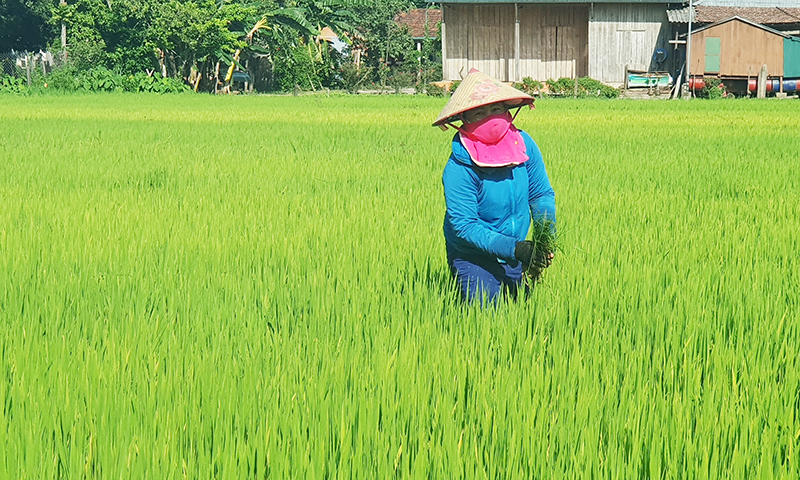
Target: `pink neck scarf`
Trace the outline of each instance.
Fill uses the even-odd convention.
[[[463,125],[458,128],[461,141],[469,153],[472,160],[476,165],[483,167],[498,167],[518,165],[528,160],[524,139],[519,131],[512,123],[513,119],[510,113],[501,114],[489,116],[478,122]]]

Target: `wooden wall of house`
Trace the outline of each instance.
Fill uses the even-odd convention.
[[[511,81],[514,73],[514,53],[515,13],[513,4],[490,4],[482,5],[464,4],[445,4],[443,8],[443,20],[446,25],[445,50],[447,56],[443,60],[443,75],[446,80],[459,80],[466,76],[470,68],[475,68],[486,74],[503,81]]]
[[[589,9],[587,5],[548,5],[520,4],[520,78],[530,77],[540,81],[565,77],[572,78],[588,75],[588,25]]]
[[[589,76],[606,83],[620,85],[624,83],[625,70],[626,64],[629,69],[647,71],[658,66],[652,64],[652,58],[656,48],[663,48],[672,54],[673,49],[668,47],[670,29],[667,17],[665,4],[612,4],[594,3],[590,13],[588,32],[589,56],[588,66]]]
[[[588,17],[589,7],[585,5],[544,5],[520,4],[519,79],[517,75],[515,44],[515,8],[513,4],[445,4],[443,15],[445,27],[443,70],[444,78],[448,80],[458,80],[465,77],[470,68],[475,68],[502,81],[517,81],[527,76],[540,81],[564,77],[586,76],[588,71]]]
[[[692,35],[692,60],[690,72],[693,75],[716,75],[718,72],[706,72],[706,39],[710,37],[720,38],[720,49],[719,56],[720,76],[757,77],[762,65],[767,64],[769,76],[783,76],[784,72],[783,54],[784,38],[780,36],[738,20],[732,20],[725,23],[701,31]]]

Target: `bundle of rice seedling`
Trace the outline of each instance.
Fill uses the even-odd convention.
[[[556,233],[555,224],[550,220],[545,219],[532,222],[530,239],[534,244],[534,253],[531,261],[528,267],[524,273],[526,279],[530,285],[534,285],[539,282],[546,267],[549,255],[557,250]]]

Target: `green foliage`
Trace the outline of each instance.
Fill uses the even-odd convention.
[[[68,65],[55,69],[49,73],[46,79],[42,79],[41,83],[47,83],[49,89],[60,91],[72,92],[79,90],[77,78],[79,72],[72,63]]]
[[[277,85],[281,91],[287,92],[292,91],[296,88],[309,91],[318,89],[322,87],[322,81],[317,71],[318,65],[313,56],[313,51],[306,45],[302,44],[288,48],[288,55],[280,55],[275,58],[274,69],[274,73]]]
[[[586,97],[615,98],[619,97],[620,93],[619,89],[611,87],[589,77],[582,77],[578,79],[577,97],[581,98]],[[556,80],[549,79],[545,83],[549,95],[553,95],[567,97],[575,97],[575,79],[563,77]]]
[[[521,82],[514,84],[514,87],[530,95],[537,95],[541,94],[544,84],[536,80],[534,80],[530,77],[524,77]]]
[[[35,51],[46,47],[47,42],[55,33],[53,28],[48,22],[51,13],[52,1],[32,0],[0,0],[0,52],[7,52],[12,49],[26,51]]]
[[[800,479],[798,452],[800,369],[800,165],[797,161],[797,102],[619,102],[590,99],[543,99],[515,120],[540,146],[558,202],[559,251],[543,282],[524,300],[487,309],[459,304],[451,282],[441,228],[445,210],[441,179],[453,134],[430,126],[445,101],[423,96],[243,97],[112,95],[6,96],[0,100],[0,380],[0,478],[5,479],[543,479]],[[686,135],[687,125],[703,134]]]
[[[140,92],[166,94],[167,93],[179,93],[192,91],[190,86],[176,79],[168,77],[162,77],[158,75],[149,75],[141,72],[133,75],[122,76],[121,82],[123,90],[127,92]]]
[[[439,97],[443,97],[449,95],[446,89],[437,85],[433,84],[427,84],[425,87],[425,93],[430,96]]]
[[[147,70],[161,70],[162,63],[170,76],[178,78],[187,76],[190,68],[198,62],[221,51],[231,51],[242,44],[229,29],[228,25],[243,18],[247,10],[243,7],[225,2],[219,5],[213,0],[137,0],[112,2],[104,0],[76,0],[55,7],[50,22],[55,26],[63,21],[68,25],[69,59],[78,69],[106,66],[118,71],[131,74]]]
[[[346,62],[340,68],[340,73],[341,83],[348,93],[354,94],[364,85],[367,83],[371,75],[371,69],[368,67],[364,67],[358,68],[354,63]]]
[[[443,77],[441,54],[441,22],[436,24],[437,38],[427,37],[423,39],[421,51],[417,53],[417,57],[410,57],[419,59],[417,91],[427,93],[432,86],[434,91],[430,95],[437,96],[443,93],[440,88],[430,83],[433,82],[441,81]],[[429,31],[427,25],[425,31]],[[437,87],[440,91],[436,91]]]
[[[607,98],[618,98],[620,94],[620,90],[606,85],[599,81],[588,77],[581,77],[579,80],[579,96]]]
[[[403,89],[411,87],[415,85],[415,77],[414,73],[405,72],[398,69],[394,71],[388,79],[388,83],[396,94],[401,94]]]
[[[558,244],[556,234],[556,225],[550,220],[545,219],[533,221],[531,225],[529,239],[534,243],[534,258],[544,257],[550,254],[558,252]],[[540,282],[542,275],[547,271],[540,268],[532,262],[525,274],[525,278],[531,285]]]
[[[174,93],[186,92],[192,90],[189,86],[178,80],[158,75],[148,75],[142,72],[130,75],[118,74],[104,67],[96,67],[86,70],[77,70],[73,67],[69,66],[54,71],[44,79],[39,78],[38,83],[46,82],[49,90],[72,92],[76,91],[95,92],[111,92],[116,91],[123,92]]]
[[[416,55],[413,39],[406,29],[398,25],[394,20],[395,16],[402,11],[415,7],[410,0],[376,0],[352,7],[358,20],[357,29],[358,33],[353,40],[353,45],[363,50],[362,63],[371,68],[375,75],[372,79],[384,86],[393,75],[395,70],[405,71],[409,68],[416,69],[416,65],[409,65],[403,66],[404,60],[410,59],[416,64]]]
[[[13,94],[21,94],[26,92],[26,81],[20,78],[12,76],[6,75],[2,75],[0,78],[0,93]]]
[[[63,5],[56,0],[42,9],[46,2],[22,2],[18,0],[1,0],[3,5],[16,5],[19,9],[0,8],[0,27],[23,14],[45,18],[52,51],[61,49],[56,33],[63,21],[67,27],[69,64],[76,72],[102,67],[127,75],[156,71],[178,80],[201,77],[204,89],[213,90],[218,61],[223,76],[238,54],[237,67],[259,75],[253,82],[261,88],[284,90],[298,88],[313,90],[322,87],[336,87],[341,79],[341,57],[328,43],[317,38],[322,28],[328,25],[345,42],[354,42],[363,52],[364,72],[368,72],[383,85],[393,81],[396,72],[415,75],[422,84],[441,78],[441,66],[437,56],[441,47],[436,39],[427,39],[420,59],[409,33],[395,23],[394,17],[399,11],[415,6],[410,0],[382,0],[375,2],[344,0],[298,0],[290,2],[238,0],[70,0]],[[81,82],[94,82],[116,88],[111,80],[82,78]],[[13,30],[0,28],[0,41]]]
[[[727,92],[724,84],[723,84],[721,79],[713,77],[703,77],[704,86],[699,93],[699,97],[709,99],[719,99],[727,97]]]
[[[242,10],[229,7],[224,4],[222,8],[218,8],[214,0],[207,0],[195,2],[187,2],[175,0],[170,0],[160,5],[154,22],[152,35],[155,46],[164,53],[170,75],[176,77],[188,77],[189,68],[198,61],[214,55],[220,51],[231,52],[237,48],[245,47],[243,41],[227,28],[232,20],[238,20],[237,14],[243,14]]]

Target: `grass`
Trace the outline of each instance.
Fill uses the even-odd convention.
[[[554,263],[529,302],[483,310],[460,305],[449,283],[441,227],[444,210],[441,177],[451,135],[429,126],[446,100],[414,97],[247,97],[91,95],[0,99],[0,357],[0,478],[795,478],[800,476],[799,278],[800,174],[796,148],[800,124],[792,101],[717,101],[663,102],[543,100],[516,120],[540,144],[557,197],[560,245]]]

